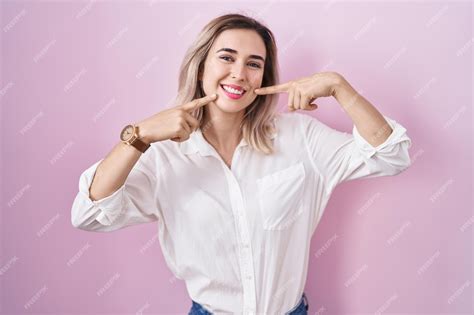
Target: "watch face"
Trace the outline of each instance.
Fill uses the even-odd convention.
[[[133,125],[127,125],[122,131],[120,137],[122,141],[127,141],[131,139],[134,133],[134,129]]]

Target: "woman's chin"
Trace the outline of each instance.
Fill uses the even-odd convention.
[[[221,100],[217,100],[214,102],[219,109],[220,110],[227,113],[235,113],[240,111],[244,109],[248,106],[240,102],[222,100],[221,98]]]

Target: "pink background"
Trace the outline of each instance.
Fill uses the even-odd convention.
[[[306,289],[311,314],[366,314],[378,311],[388,314],[473,314],[473,269],[472,104],[473,8],[470,2],[409,3],[351,2],[287,3],[283,2],[239,3],[196,2],[178,3],[151,1],[63,2],[1,1],[1,28],[2,192],[0,278],[2,314],[70,313],[74,314],[125,313],[174,314],[187,312],[191,304],[183,282],[175,278],[166,267],[156,236],[158,226],[150,224],[131,227],[111,233],[92,233],[74,229],[70,222],[71,205],[77,192],[80,173],[108,153],[117,142],[120,130],[126,124],[152,115],[168,106],[176,91],[178,68],[186,48],[209,20],[223,13],[242,12],[261,18],[277,36],[282,82],[322,71],[338,71],[382,112],[403,124],[412,140],[412,167],[398,176],[346,182],[336,189],[312,241],[310,267]],[[310,113],[335,129],[351,132],[353,124],[334,99],[318,99],[320,109]],[[286,106],[286,95],[282,95],[279,103]]]

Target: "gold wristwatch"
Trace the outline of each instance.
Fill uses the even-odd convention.
[[[129,124],[123,128],[120,134],[120,140],[124,143],[128,145],[131,145],[141,152],[144,153],[150,146],[150,144],[148,144],[140,140],[138,127],[137,125]]]

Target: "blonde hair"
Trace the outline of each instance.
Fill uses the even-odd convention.
[[[219,16],[210,21],[201,31],[192,45],[188,48],[180,68],[178,94],[174,102],[175,107],[184,104],[194,99],[206,96],[199,81],[199,75],[203,70],[205,61],[212,45],[220,33],[226,30],[235,29],[242,29],[253,30],[259,34],[265,44],[266,54],[262,86],[276,85],[279,80],[276,42],[272,32],[264,25],[251,17],[236,13]],[[242,136],[252,148],[265,154],[270,154],[274,153],[271,135],[275,130],[274,120],[276,113],[278,98],[278,93],[268,95],[259,95],[245,110],[244,118],[241,125]],[[193,111],[192,115],[200,122],[199,128],[203,129],[204,119],[204,112],[206,105]]]

